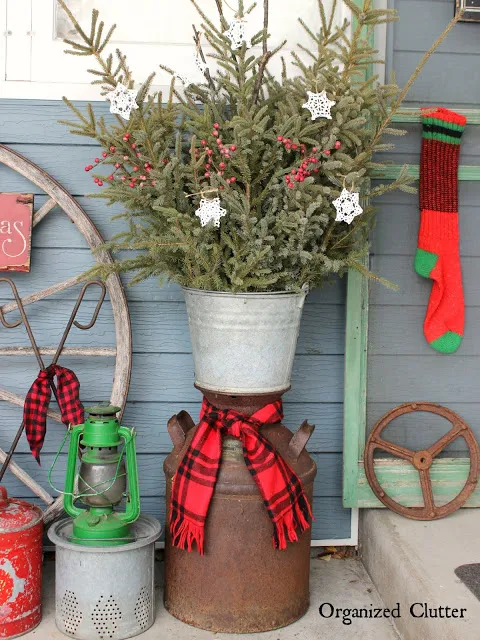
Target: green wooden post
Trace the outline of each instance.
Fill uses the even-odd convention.
[[[348,275],[346,313],[345,373],[344,378],[344,428],[343,451],[343,506],[348,507],[357,507],[358,500],[357,493],[359,470],[359,458],[364,449],[366,429],[367,360],[368,332],[368,282],[366,277],[356,270],[351,269]],[[373,75],[373,69],[371,65],[365,70],[365,79]],[[368,254],[363,261],[364,266],[368,268]],[[362,6],[362,0],[355,0],[355,4]],[[374,45],[374,38],[372,33],[370,45]],[[351,24],[355,29],[355,18]]]

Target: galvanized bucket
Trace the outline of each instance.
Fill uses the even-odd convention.
[[[229,394],[261,394],[282,393],[290,388],[291,374],[306,293],[276,292],[268,293],[240,293],[236,294],[184,288],[192,345],[195,373],[195,384],[202,389]]]
[[[56,545],[56,626],[63,634],[82,640],[98,640],[112,638],[120,640],[141,634],[151,627],[155,618],[154,565],[154,544],[161,532],[161,524],[151,516],[142,515],[130,528],[134,541],[118,546],[103,547],[83,546],[70,541],[72,536],[72,519],[63,519],[52,525],[48,532],[49,539]]]

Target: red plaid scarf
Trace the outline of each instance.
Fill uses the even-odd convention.
[[[79,398],[79,392],[80,384],[74,372],[61,366],[52,364],[45,370],[41,370],[37,378],[32,385],[25,399],[24,408],[24,420],[27,438],[32,454],[40,465],[40,452],[42,448],[46,432],[46,418],[51,396],[51,382],[56,375],[57,379],[57,392],[62,421],[67,427],[71,424],[76,425],[84,422],[84,410]]]
[[[298,540],[296,529],[303,531],[309,528],[309,519],[312,515],[310,505],[304,493],[300,479],[259,430],[262,425],[278,423],[283,417],[282,400],[267,405],[249,417],[232,410],[218,410],[204,398],[199,424],[191,443],[174,476],[171,501],[170,526],[173,545],[190,552],[195,541],[200,554],[204,554],[204,528],[210,502],[213,495],[220,465],[222,449],[222,436],[232,436],[241,440],[246,464],[259,489],[269,516],[274,526],[273,543],[275,548],[286,549],[287,539],[292,542]]]

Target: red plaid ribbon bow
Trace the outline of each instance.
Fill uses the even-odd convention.
[[[84,422],[84,410],[79,398],[79,392],[80,384],[74,372],[61,366],[52,364],[45,370],[41,370],[37,378],[32,385],[26,397],[24,405],[24,419],[27,438],[32,454],[40,465],[40,452],[42,448],[46,432],[46,418],[52,392],[50,384],[54,377],[57,376],[57,393],[62,421],[67,427],[71,424],[76,425]]]
[[[195,541],[200,554],[204,554],[204,528],[210,502],[213,495],[220,465],[222,446],[222,436],[232,436],[242,441],[245,462],[257,485],[274,528],[273,543],[275,548],[286,549],[287,539],[292,542],[298,540],[296,529],[303,531],[309,528],[309,520],[312,515],[310,505],[304,493],[300,479],[259,430],[262,425],[278,423],[283,417],[282,400],[267,405],[249,417],[232,410],[218,410],[204,398],[199,423],[192,441],[179,466],[173,480],[170,520],[170,529],[174,546],[191,551]]]

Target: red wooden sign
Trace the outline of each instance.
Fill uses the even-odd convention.
[[[26,272],[30,271],[30,262],[33,204],[33,194],[0,193],[0,271],[13,271]]]

